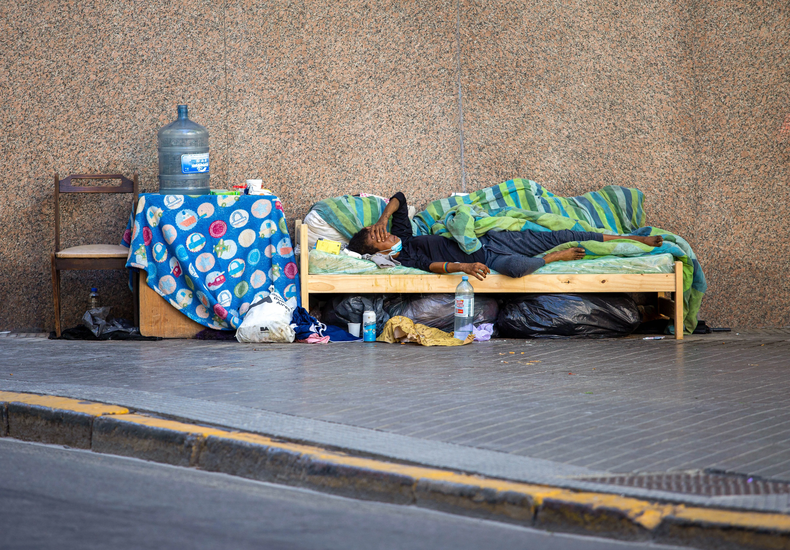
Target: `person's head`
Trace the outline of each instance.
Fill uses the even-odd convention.
[[[370,254],[374,254],[378,252],[385,252],[391,250],[400,240],[397,236],[390,234],[383,242],[377,242],[372,235],[371,231],[371,227],[365,227],[355,234],[348,243],[347,248],[352,251],[363,255]]]

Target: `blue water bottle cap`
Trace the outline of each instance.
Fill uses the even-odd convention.
[[[462,278],[462,281],[468,281],[468,276],[464,275]]]

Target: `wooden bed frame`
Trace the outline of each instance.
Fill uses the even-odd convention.
[[[533,274],[518,278],[492,274],[482,281],[470,277],[470,281],[476,293],[624,293],[658,293],[658,311],[674,320],[675,327],[683,327],[683,276],[682,263],[677,261],[673,273],[644,274]],[[308,226],[296,219],[295,232],[297,241],[300,245],[300,268],[301,298],[304,308],[309,308],[310,294],[351,293],[359,294],[398,293],[454,293],[463,273],[442,275],[436,274],[415,275],[335,274],[309,275]],[[683,340],[683,330],[675,330],[675,339]]]

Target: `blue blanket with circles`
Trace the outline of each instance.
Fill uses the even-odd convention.
[[[222,195],[185,196],[175,195],[143,194],[123,236],[122,244],[130,248],[127,267],[146,271],[147,284],[177,309],[195,321],[207,327],[222,330],[236,330],[251,303],[275,290],[285,298],[295,297],[299,301],[299,278],[293,249],[281,203],[276,196]]]

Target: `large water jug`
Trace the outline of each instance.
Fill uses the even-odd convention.
[[[188,105],[177,105],[178,119],[160,129],[158,133],[159,183],[159,194],[202,195],[210,193],[209,146],[209,135],[206,128],[188,119]]]

